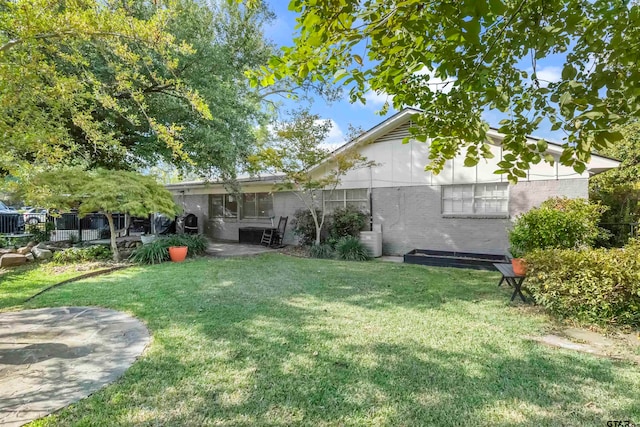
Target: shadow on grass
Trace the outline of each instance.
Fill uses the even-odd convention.
[[[508,291],[497,289],[497,273],[378,264],[299,260],[273,254],[246,260],[211,260],[133,270],[60,288],[33,301],[38,304],[102,305],[131,312],[146,321],[155,338],[150,350],[116,384],[60,414],[59,424],[102,422],[106,424],[231,425],[600,425],[607,420],[640,416],[640,377],[633,367],[566,351],[555,351],[524,340],[522,335],[537,332],[543,322],[508,308]]]

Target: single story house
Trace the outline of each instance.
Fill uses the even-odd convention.
[[[503,253],[508,247],[507,230],[515,217],[553,196],[588,197],[588,180],[590,176],[619,166],[619,161],[594,154],[585,172],[581,174],[556,162],[553,166],[543,162],[532,166],[526,177],[513,186],[503,176],[494,174],[502,157],[501,134],[493,130],[489,132],[491,149],[495,157],[472,167],[465,167],[463,154],[449,162],[438,176],[424,170],[429,161],[429,144],[413,141],[403,145],[402,141],[408,134],[411,117],[419,111],[407,107],[337,150],[355,148],[376,165],[350,171],[329,199],[329,191],[323,193],[323,206],[330,210],[339,206],[354,205],[369,213],[373,223],[382,226],[383,254],[399,255],[416,248],[425,249],[490,253]],[[238,241],[240,227],[271,225],[272,217],[288,216],[291,221],[295,211],[305,207],[296,195],[290,192],[273,190],[278,176],[239,179],[240,194],[229,193],[222,183],[186,182],[168,185],[178,204],[188,212],[198,215],[200,231],[214,239]],[[559,145],[549,144],[547,152],[558,159],[563,149]],[[290,220],[285,237],[285,243],[295,242]],[[318,174],[329,168],[330,163],[318,166]]]

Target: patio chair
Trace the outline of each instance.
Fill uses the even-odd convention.
[[[286,217],[279,217],[278,228],[274,228],[264,229],[262,237],[261,244],[272,247],[281,247],[286,228],[286,225],[288,221],[288,216]]]

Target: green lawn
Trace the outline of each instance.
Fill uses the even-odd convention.
[[[386,425],[393,426],[542,425],[605,426],[607,420],[640,420],[640,369],[632,364],[547,347],[528,341],[525,336],[539,335],[552,326],[547,318],[528,306],[509,304],[510,291],[496,288],[498,274],[468,270],[436,269],[379,262],[357,263],[300,259],[275,254],[243,259],[203,259],[184,263],[135,268],[66,285],[43,294],[24,308],[66,305],[96,305],[122,310],[143,319],[153,334],[153,341],[143,357],[115,384],[35,425],[270,425]]]
[[[88,273],[103,268],[98,265],[58,266],[51,264],[44,266],[40,264],[31,263],[9,269],[0,270],[0,310],[6,310],[12,307],[19,307],[26,299],[51,286],[59,283]]]

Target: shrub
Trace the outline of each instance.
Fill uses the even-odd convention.
[[[328,244],[321,244],[319,245],[311,245],[309,252],[310,257],[315,258],[326,259],[333,258],[334,254],[334,250],[332,246]]]
[[[166,248],[173,246],[188,246],[188,256],[191,257],[203,255],[207,249],[208,243],[205,237],[201,235],[189,234],[178,234],[176,235],[170,235],[161,237],[154,242],[159,242]]]
[[[307,209],[300,209],[296,211],[292,220],[293,233],[299,238],[301,244],[306,245],[310,245],[315,242],[316,232],[315,224],[311,212]],[[326,232],[326,223],[321,230],[321,240],[324,240]],[[316,213],[319,219],[322,214],[321,210],[316,210]]]
[[[545,250],[537,250],[527,255],[528,271],[527,287],[531,290],[537,302],[559,316],[595,323],[607,323],[640,326],[640,242],[635,240],[622,249],[586,249],[577,251],[557,249]]]
[[[157,264],[169,260],[168,247],[160,238],[150,243],[137,248],[131,255],[129,259],[133,262],[141,264]]]
[[[517,218],[509,235],[512,252],[522,252],[527,253],[536,249],[546,249],[550,248],[571,249],[581,247],[591,247],[597,239],[601,237],[604,232],[598,225],[600,218],[606,207],[591,203],[584,199],[553,198],[544,202],[539,208],[535,208],[521,215]]]
[[[337,258],[342,260],[357,261],[365,261],[371,259],[371,256],[369,251],[357,237],[349,236],[341,239],[337,242],[335,250]]]
[[[348,207],[336,209],[333,213],[329,226],[329,235],[332,240],[336,242],[341,238],[350,236],[357,237],[359,236],[359,232],[364,229],[368,219],[367,215],[355,207],[351,206],[346,206]]]
[[[42,225],[38,224],[27,225],[27,232],[32,235],[32,239],[37,242],[45,242],[50,241],[50,233],[56,228],[52,222],[47,222]]]
[[[179,235],[169,235],[160,237],[148,244],[141,246],[133,252],[129,259],[133,262],[144,264],[154,264],[169,260],[168,249],[171,246],[188,246],[187,256],[191,257],[203,255],[207,249],[208,243],[205,237],[201,235],[183,234]]]
[[[108,247],[101,245],[96,245],[83,248],[71,248],[54,252],[52,259],[54,263],[64,264],[95,261],[107,261],[112,259],[112,252]]]

